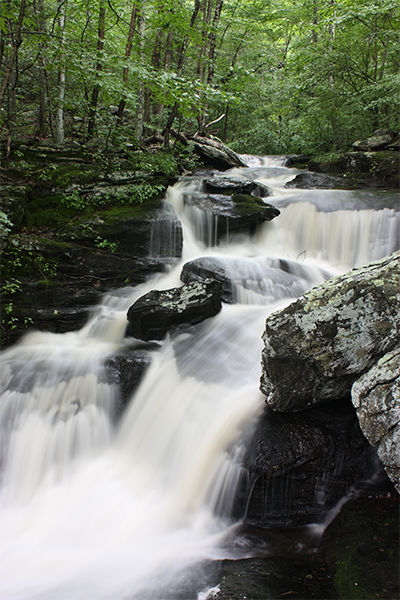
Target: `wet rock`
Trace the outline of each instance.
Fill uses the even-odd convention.
[[[300,413],[277,414],[266,408],[248,447],[244,461],[244,465],[250,476],[250,496],[244,495],[245,509],[245,522],[264,527],[275,527],[299,525],[315,522],[322,522],[339,500],[347,494],[355,482],[369,478],[382,468],[376,466],[376,452],[369,446],[360,429],[354,408],[349,400],[342,400],[320,407],[312,408]]]
[[[197,281],[203,281],[206,279],[213,279],[219,282],[222,288],[222,292],[221,299],[225,302],[231,303],[233,300],[233,295],[232,282],[226,271],[226,265],[223,259],[212,257],[202,257],[188,262],[183,265],[180,278],[183,283],[193,283]]]
[[[290,273],[288,262],[270,259],[260,261],[249,258],[234,258],[202,257],[184,264],[181,274],[181,280],[186,283],[203,280],[209,278],[214,279],[221,284],[223,291],[222,300],[229,303],[240,302],[244,293],[249,292],[261,296],[266,302],[288,297],[299,297],[307,288],[307,274],[299,272],[295,274]]]
[[[271,191],[267,187],[262,184],[243,177],[214,177],[203,180],[203,187],[205,192],[214,193],[232,194],[234,193],[249,194],[253,193],[257,196],[264,197],[271,195]]]
[[[332,279],[304,294],[304,297],[283,310],[274,313],[267,318],[264,336],[263,364],[261,390],[266,396],[266,404],[277,411],[297,411],[331,399],[349,397],[352,384],[382,357],[399,345],[400,317],[400,251],[390,256]]]
[[[348,186],[348,181],[344,178],[339,176],[335,177],[323,174],[315,173],[306,171],[306,172],[298,173],[294,179],[285,184],[285,188],[319,189],[332,189],[346,187]]]
[[[275,600],[279,598],[295,598],[299,600],[323,599],[328,600],[337,598],[337,594],[331,579],[327,573],[324,562],[318,558],[294,553],[292,556],[265,556],[221,561],[217,590],[214,595],[209,597],[218,600]]]
[[[108,359],[105,363],[107,375],[107,382],[112,383],[116,383],[119,387],[119,401],[117,409],[117,417],[126,407],[143,378],[151,362],[150,352],[159,346],[153,343],[141,343],[133,346],[122,351]]]
[[[357,410],[357,414],[362,431],[372,446],[378,447],[378,455],[390,478],[400,493],[400,347],[382,357],[374,366],[354,383],[351,394],[353,403]]]
[[[384,491],[376,491],[369,489],[363,494],[342,507],[341,511],[324,532],[322,540],[316,554],[319,559],[325,562],[327,571],[331,576],[337,592],[336,598],[380,598],[390,599],[399,597],[399,496],[392,487]]]
[[[219,313],[222,307],[221,300],[222,290],[216,281],[203,281],[164,291],[153,290],[140,298],[129,308],[127,315],[128,320],[127,335],[144,340],[162,340],[169,331],[180,324],[196,324]]]
[[[261,223],[271,220],[279,215],[280,211],[272,205],[266,203],[259,197],[248,194],[241,194],[235,193],[231,195],[219,194],[206,194],[198,192],[184,195],[185,206],[202,211],[205,221],[198,226],[198,237],[209,245],[213,245],[228,237],[232,233],[244,233],[253,236]],[[198,220],[194,215],[192,220],[198,224]],[[204,239],[204,233],[208,233],[208,239]],[[212,225],[208,219],[213,219]]]

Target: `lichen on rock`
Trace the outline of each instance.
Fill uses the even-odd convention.
[[[267,396],[266,403],[276,411],[299,410],[327,400],[348,396],[355,380],[373,366],[379,359],[399,345],[400,339],[400,251],[390,256],[329,280],[308,292],[300,299],[285,309],[268,316],[264,336],[263,367],[261,390]]]

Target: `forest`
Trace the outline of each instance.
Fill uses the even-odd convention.
[[[316,154],[348,149],[354,140],[367,137],[377,128],[398,129],[400,90],[400,6],[395,0],[212,0],[3,0],[0,17],[0,137],[10,145],[14,139],[51,141],[61,145],[72,142],[119,146],[129,143],[139,147],[148,140],[170,147],[172,134],[184,132],[213,134],[237,151],[261,154],[307,153]]]

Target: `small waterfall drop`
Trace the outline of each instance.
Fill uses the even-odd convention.
[[[269,187],[274,195],[265,200],[281,209],[282,214],[252,237],[230,238],[223,244],[215,244],[214,219],[206,235],[197,233],[192,213],[184,204],[183,193],[199,190],[199,179],[187,178],[168,190],[167,199],[175,211],[166,208],[168,227],[155,227],[151,254],[173,259],[169,270],[136,287],[107,293],[97,312],[80,331],[61,335],[37,332],[27,335],[20,344],[2,353],[0,410],[1,446],[0,529],[1,597],[8,600],[104,600],[129,598],[135,600],[172,600],[188,588],[187,598],[194,597],[196,564],[214,557],[229,533],[235,491],[245,475],[240,465],[247,432],[255,422],[265,401],[259,391],[261,340],[266,315],[284,306],[331,275],[399,248],[399,206],[374,208],[347,192],[306,192],[282,187],[296,175],[296,170],[284,168],[282,159],[246,157],[249,168],[224,173],[223,177],[240,175]],[[183,262],[206,256],[220,261],[232,286],[233,299],[216,318],[169,335],[153,353],[150,367],[120,422],[116,419],[117,385],[108,381],[105,360],[133,342],[124,339],[127,308],[150,289],[165,289],[179,285]],[[184,245],[181,262],[176,260],[176,213],[182,224]]]

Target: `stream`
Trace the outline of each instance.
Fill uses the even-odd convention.
[[[184,204],[184,195],[201,191],[202,176],[184,178],[168,191],[166,201],[172,205],[182,222],[184,241],[182,260],[143,284],[109,292],[82,330],[63,334],[31,332],[18,344],[3,352],[0,370],[1,485],[0,492],[0,597],[5,600],[144,600],[207,599],[218,593],[208,582],[206,564],[238,554],[234,541],[238,525],[232,515],[235,494],[244,475],[241,463],[247,439],[263,409],[264,399],[259,390],[261,339],[266,317],[324,280],[366,262],[376,260],[400,248],[400,215],[389,192],[286,189],[284,185],[296,176],[297,170],[284,167],[282,159],[244,156],[249,168],[208,175],[214,177],[244,177],[268,186],[273,195],[264,199],[282,211],[279,217],[262,225],[256,236],[228,235],[225,242],[215,246],[215,218]],[[124,337],[128,307],[147,291],[179,286],[182,264],[201,257],[211,257],[223,262],[231,277],[234,300],[215,317],[195,326],[179,328],[151,352],[151,365],[120,420],[117,413],[119,389],[107,379],[106,359],[140,342]],[[243,555],[252,555],[249,547]]]

